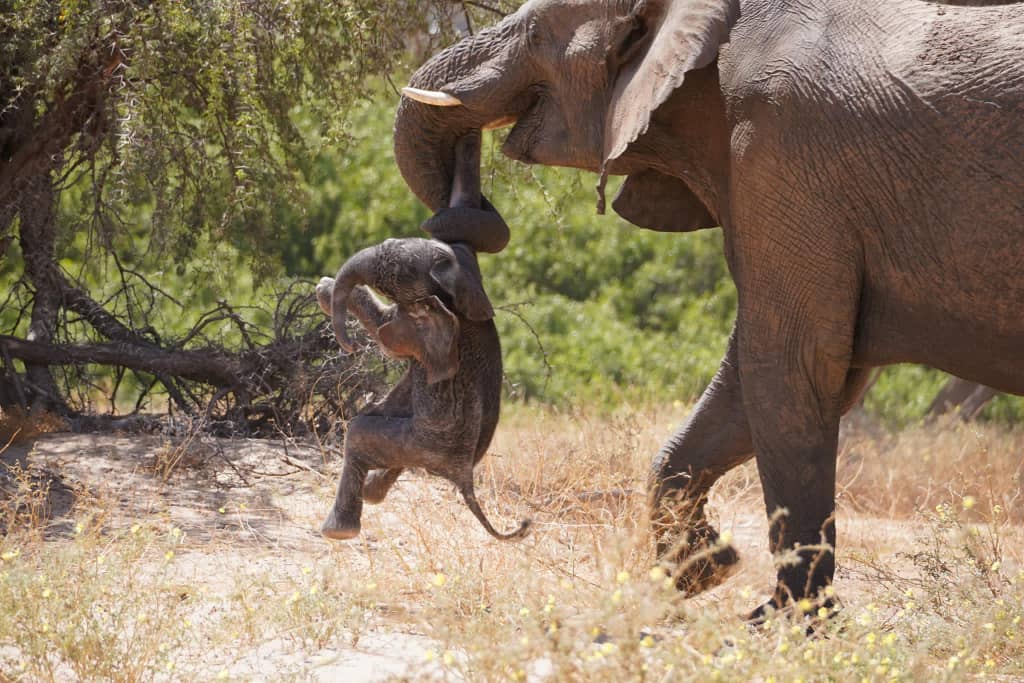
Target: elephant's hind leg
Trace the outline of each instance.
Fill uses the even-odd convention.
[[[333,540],[345,540],[353,538],[360,533],[365,486],[369,484],[370,493],[386,494],[387,489],[405,467],[422,467],[434,471],[442,464],[443,458],[419,445],[412,418],[366,415],[360,415],[349,423],[345,439],[343,468],[334,503],[321,529],[322,535]],[[386,470],[379,476],[367,481],[367,473],[374,468]]]
[[[383,501],[392,487],[404,470],[404,468],[390,468],[386,469],[370,471],[364,483],[362,491],[364,502],[372,504],[377,504]]]
[[[723,474],[753,456],[753,447],[742,400],[738,370],[735,332],[730,338],[727,352],[717,373],[688,419],[665,444],[652,463],[650,487],[652,524],[659,557],[673,565],[678,589],[688,593],[697,593],[719,583],[726,578],[739,558],[732,546],[721,546],[717,530],[708,522],[704,510],[710,488]]]

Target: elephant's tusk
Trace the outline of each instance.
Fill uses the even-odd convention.
[[[482,127],[482,130],[492,130],[501,128],[515,124],[517,120],[517,116],[506,115],[489,122]]]
[[[409,87],[404,87],[401,92],[411,99],[428,105],[446,107],[459,106],[463,103],[455,96],[439,91],[432,91]]]

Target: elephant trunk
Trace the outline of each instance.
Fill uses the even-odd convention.
[[[401,174],[412,191],[435,214],[452,206],[452,188],[458,163],[456,149],[468,135],[476,139],[477,149],[470,172],[479,188],[479,135],[489,124],[511,122],[519,108],[517,100],[525,82],[513,53],[517,42],[509,36],[517,27],[516,16],[512,15],[501,22],[448,48],[429,60],[414,74],[397,110],[394,134],[395,159]],[[433,218],[422,227],[434,236],[445,241],[467,241],[480,251],[499,252],[507,242],[507,226],[486,198],[481,197],[480,206],[491,217],[468,220],[453,216],[446,219]]]
[[[422,229],[429,233],[435,238],[448,243],[466,242],[477,251],[497,253],[504,249],[510,238],[509,228],[501,216],[482,195],[480,189],[480,154],[481,136],[479,131],[471,131],[455,142],[455,163],[448,201],[448,208],[441,209],[421,225]]]
[[[355,348],[348,335],[346,327],[348,308],[348,302],[354,288],[359,285],[375,286],[377,278],[376,274],[377,270],[376,266],[379,256],[380,247],[378,245],[363,249],[347,260],[337,273],[331,299],[331,317],[334,334],[339,344],[345,351],[351,353]]]

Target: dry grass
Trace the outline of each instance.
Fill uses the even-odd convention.
[[[0,413],[0,451],[11,444],[29,441],[42,434],[59,431],[67,428],[66,422],[59,416],[44,412],[29,415],[18,409]]]
[[[1024,676],[1024,546],[1020,505],[1023,432],[937,424],[889,436],[858,428],[844,436],[839,522],[841,572],[835,586],[845,606],[817,638],[804,637],[804,627],[779,616],[764,631],[751,631],[736,618],[765,598],[773,574],[756,472],[750,464],[730,473],[712,493],[712,512],[745,558],[737,575],[707,595],[684,601],[668,586],[647,542],[644,487],[649,459],[687,408],[678,406],[666,412],[625,411],[613,418],[585,412],[569,415],[519,409],[508,414],[479,473],[481,503],[506,528],[522,517],[533,517],[534,531],[522,542],[502,545],[485,534],[448,484],[422,476],[407,476],[383,505],[367,507],[360,539],[330,547],[312,532],[330,501],[337,464],[328,453],[267,443],[96,439],[44,436],[31,451],[4,454],[21,467],[4,480],[7,533],[0,543],[0,680],[120,680],[295,679],[504,680],[906,680],[1013,679]],[[67,510],[53,503],[51,488],[57,480],[75,495]]]

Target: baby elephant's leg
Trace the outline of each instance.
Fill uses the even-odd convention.
[[[393,485],[397,480],[404,470],[404,468],[389,468],[387,469],[370,471],[365,481],[362,492],[363,498],[366,503],[375,504],[382,502]]]
[[[344,462],[334,504],[321,528],[322,535],[332,540],[345,540],[353,538],[359,534],[362,505],[362,487],[367,474],[367,467],[358,454],[346,443]]]
[[[364,485],[371,484],[371,492],[392,476],[396,479],[401,469],[407,467],[422,467],[433,470],[443,465],[443,458],[417,445],[412,419],[392,417],[362,415],[349,422],[345,443],[345,459],[334,505],[321,529],[323,536],[337,540],[349,539],[359,535]],[[367,481],[367,472],[372,469],[388,470],[380,475],[381,482]]]

